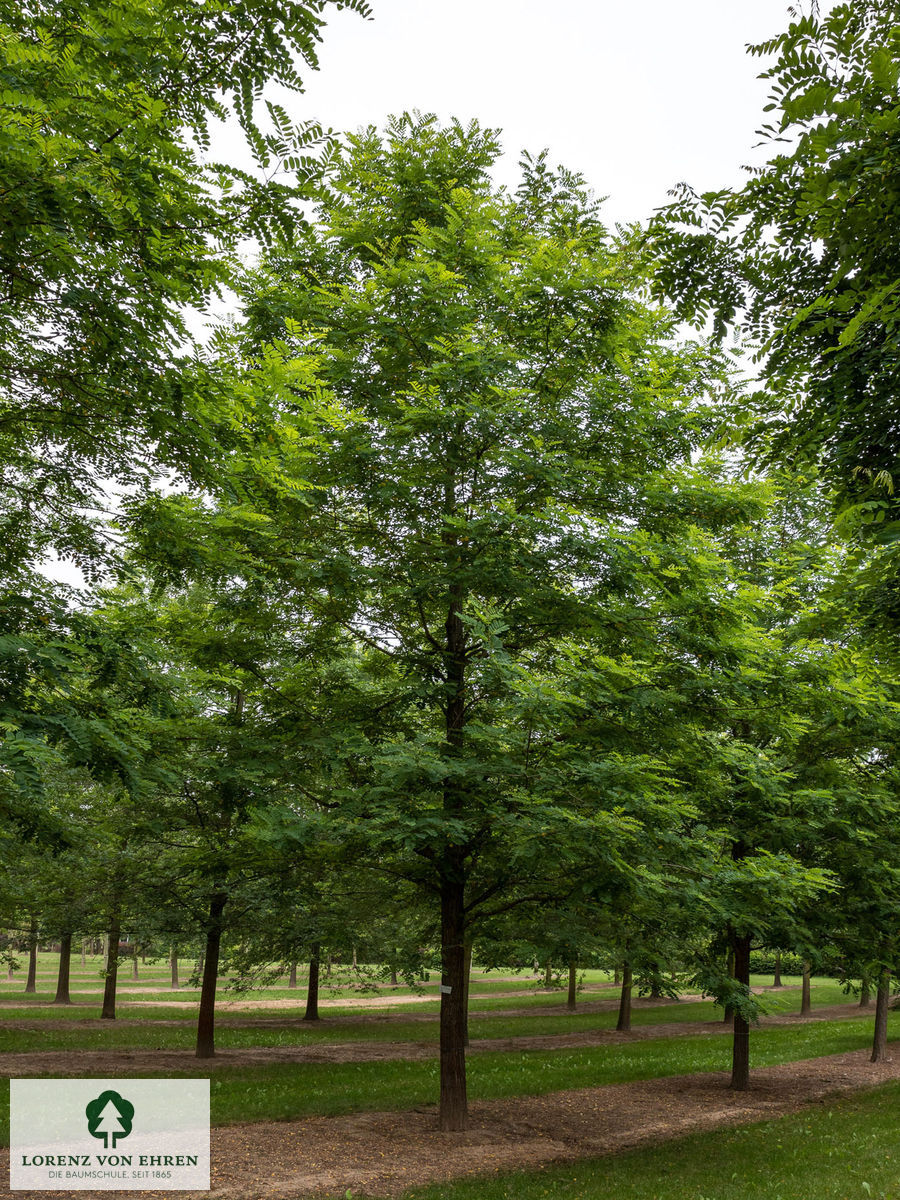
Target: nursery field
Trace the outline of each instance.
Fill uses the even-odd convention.
[[[472,1118],[467,1134],[437,1133],[438,982],[434,974],[415,988],[338,979],[321,987],[319,1022],[304,1022],[305,979],[236,994],[221,980],[214,1059],[200,1062],[192,1056],[199,991],[189,981],[193,963],[179,963],[182,987],[169,987],[169,963],[138,963],[138,980],[121,976],[116,1020],[100,1020],[101,960],[72,958],[71,1005],[53,1005],[57,955],[39,955],[35,995],[25,996],[21,977],[0,983],[0,1064],[7,1077],[154,1077],[207,1076],[212,1080],[213,1196],[405,1197],[433,1200],[606,1196],[612,1185],[620,1196],[728,1200],[732,1197],[900,1197],[900,1160],[892,1150],[900,1110],[900,1064],[868,1062],[873,1016],[831,979],[813,979],[811,1015],[800,1017],[800,979],[785,975],[783,988],[773,989],[770,977],[752,977],[766,1011],[752,1037],[753,1082],[747,1094],[728,1091],[732,1030],[712,1003],[690,994],[676,1000],[635,998],[631,1031],[616,1032],[618,988],[604,971],[584,972],[574,1012],[567,1009],[563,987],[546,988],[542,976],[473,971],[470,996],[469,1092]],[[890,1014],[889,1038],[900,1035],[900,1019]]]

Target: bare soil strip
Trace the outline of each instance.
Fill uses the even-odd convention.
[[[368,1113],[283,1123],[232,1126],[213,1130],[213,1191],[179,1194],[184,1197],[214,1197],[218,1200],[283,1200],[341,1195],[348,1191],[382,1197],[397,1196],[411,1186],[598,1156],[671,1139],[685,1133],[751,1122],[788,1113],[833,1096],[900,1078],[900,1061],[871,1064],[864,1050],[756,1070],[750,1092],[730,1092],[725,1073],[708,1073],[472,1104],[469,1132],[443,1135],[437,1131],[435,1111]],[[50,1197],[61,1193],[2,1191],[1,1200]],[[106,1200],[107,1192],[79,1192],[83,1200]],[[133,1198],[172,1195],[158,1192],[131,1192]],[[0,1169],[5,1177],[7,1155],[4,1151]]]
[[[111,1077],[119,1073],[194,1071],[199,1063],[191,1050],[68,1049],[64,1051],[14,1051],[0,1054],[0,1073],[8,1077],[107,1075]],[[420,1061],[437,1058],[437,1042],[359,1041],[291,1046],[224,1048],[203,1063],[203,1071],[234,1067],[257,1067],[287,1063],[355,1063],[385,1061]],[[468,1053],[492,1052],[519,1053],[526,1051],[576,1049],[659,1038],[731,1035],[731,1026],[720,1020],[708,1022],[672,1022],[634,1026],[628,1033],[603,1028],[569,1033],[499,1038],[472,1039]],[[846,1019],[867,1014],[854,1005],[838,1005],[820,1008],[813,1018],[787,1014],[762,1018],[761,1025],[804,1024],[812,1020]]]

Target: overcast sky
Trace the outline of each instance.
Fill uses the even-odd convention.
[[[519,150],[549,148],[554,159],[582,172],[597,193],[608,196],[607,220],[645,219],[677,181],[686,180],[702,190],[740,181],[742,164],[761,156],[753,151],[767,89],[757,78],[763,62],[746,54],[745,46],[784,31],[789,21],[787,0],[554,0],[370,0],[375,19],[367,22],[350,12],[335,12],[325,33],[319,74],[309,74],[306,94],[290,101],[293,114],[344,130],[383,121],[388,114],[414,108],[464,118],[503,128],[507,159],[500,172],[503,182],[512,182]]]

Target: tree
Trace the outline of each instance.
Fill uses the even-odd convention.
[[[900,320],[900,242],[898,238],[900,155],[898,148],[900,37],[896,6],[883,0],[856,0],[838,4],[825,14],[798,15],[785,33],[750,49],[753,54],[776,56],[762,77],[771,82],[770,121],[761,132],[777,153],[739,189],[697,195],[683,184],[652,226],[662,258],[657,283],[684,316],[699,319],[712,315],[719,334],[736,321],[759,343],[765,389],[758,392],[748,435],[759,456],[772,461],[819,460],[846,530],[881,549],[872,578],[882,583],[869,598],[874,619],[896,631],[897,548],[900,538],[895,483],[898,448],[896,429],[896,343]]]
[[[247,5],[129,0],[110,8],[41,0],[26,10],[11,2],[0,5],[0,278],[4,299],[0,328],[0,567],[38,559],[48,546],[90,569],[105,546],[91,514],[106,507],[103,486],[111,481],[125,487],[165,466],[197,478],[206,475],[210,443],[226,432],[228,398],[184,358],[186,307],[202,308],[229,278],[229,251],[241,237],[269,238],[274,229],[288,230],[296,216],[296,202],[315,166],[311,148],[322,131],[292,123],[282,108],[268,104],[271,132],[261,130],[256,109],[266,81],[301,90],[301,69],[314,67],[325,11],[332,6],[368,13],[364,0],[257,0]],[[296,178],[290,183],[204,162],[211,120],[235,114],[260,167],[285,160]]]
[[[287,453],[265,518],[290,565],[283,568],[313,625],[344,628],[363,653],[363,677],[371,691],[367,724],[345,743],[341,811],[368,834],[371,855],[436,897],[441,927],[441,1128],[465,1128],[465,968],[467,939],[477,918],[560,893],[560,882],[588,869],[613,869],[624,844],[639,858],[641,795],[662,801],[664,771],[649,754],[620,762],[610,746],[601,765],[576,742],[567,764],[556,755],[557,717],[578,703],[562,682],[622,578],[609,568],[610,538],[649,508],[650,477],[690,460],[706,387],[722,387],[719,364],[700,347],[675,348],[669,316],[639,300],[640,278],[629,247],[609,240],[580,177],[526,157],[517,194],[495,191],[487,173],[499,150],[496,135],[475,125],[440,128],[434,118],[403,116],[381,138],[372,128],[350,139],[321,199],[318,220],[247,280],[242,351],[254,366],[275,355],[314,365],[337,410],[317,452],[292,456],[304,466],[305,490],[287,491],[292,459]],[[618,815],[612,796],[634,796],[634,816]],[[309,393],[298,389],[293,405],[302,407]]]

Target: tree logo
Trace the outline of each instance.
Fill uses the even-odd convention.
[[[129,1135],[132,1130],[132,1121],[134,1114],[134,1106],[115,1091],[107,1090],[88,1103],[85,1110],[90,1134],[97,1138],[104,1138],[104,1149],[115,1149],[117,1141]]]

